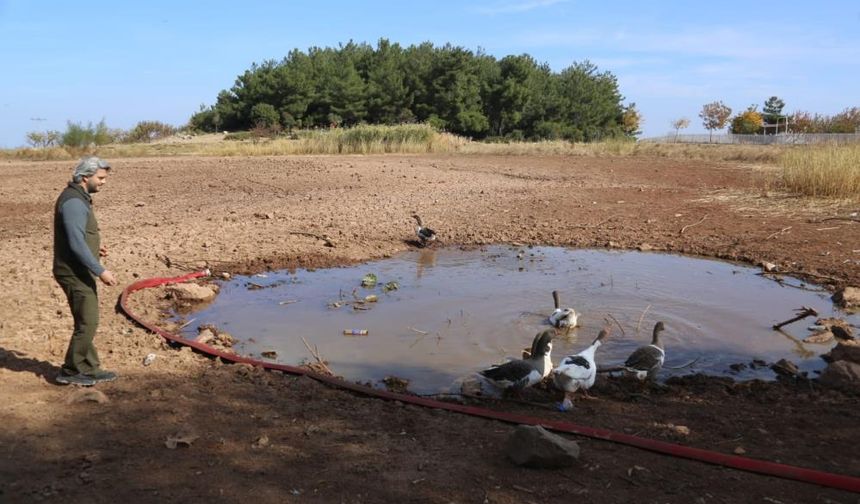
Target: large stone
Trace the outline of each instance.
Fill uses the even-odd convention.
[[[860,364],[844,360],[840,360],[829,364],[820,377],[820,382],[825,385],[844,390],[857,392],[860,391]]]
[[[519,425],[508,440],[506,445],[505,452],[509,459],[519,466],[551,469],[569,467],[579,459],[580,449],[577,443],[550,432],[540,426]]]
[[[187,301],[200,302],[210,301],[216,296],[216,291],[210,287],[191,283],[186,283],[182,284],[178,284],[168,287],[168,290],[179,299]]]
[[[844,308],[860,308],[860,288],[854,287],[845,287],[845,288],[837,292],[832,296],[832,300],[838,305]]]
[[[823,355],[824,359],[829,362],[844,361],[842,360],[860,364],[860,346],[855,342],[849,342],[847,343],[839,343],[827,354]]]

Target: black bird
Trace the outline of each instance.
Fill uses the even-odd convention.
[[[417,221],[416,232],[420,246],[423,247],[436,240],[436,232],[430,228],[424,226],[421,218],[417,214],[412,216]]]

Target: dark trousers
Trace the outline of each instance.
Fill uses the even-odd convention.
[[[99,370],[100,362],[93,340],[99,323],[99,304],[95,279],[90,276],[85,277],[71,276],[54,277],[66,295],[74,321],[74,329],[62,369],[65,374],[72,375],[82,373],[87,374]]]

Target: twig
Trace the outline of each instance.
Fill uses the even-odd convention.
[[[823,231],[839,229],[842,227],[840,226],[835,226],[833,227],[817,228],[816,231]]]
[[[182,324],[178,327],[178,330],[180,330],[184,328],[189,325],[195,321],[196,321],[196,318],[193,318]]]
[[[794,317],[772,326],[773,330],[778,330],[782,327],[789,324],[805,318],[811,316],[818,316],[818,312],[812,308],[805,306],[795,310],[799,314]]]
[[[425,335],[430,334],[426,331],[422,331],[410,326],[410,327],[407,328],[417,333],[423,335]]]
[[[298,300],[286,300],[278,303],[280,305],[287,305],[299,302]]]
[[[638,320],[636,332],[638,336],[640,330],[641,324],[645,315],[651,307],[650,303],[645,309]]]
[[[773,271],[769,272],[755,273],[758,275],[766,277],[771,276],[799,276],[803,277],[803,276],[823,279],[828,280],[833,283],[842,283],[843,280],[835,277],[806,272],[802,271],[792,270],[784,270],[779,272]]]
[[[791,229],[792,229],[792,226],[788,226],[766,237],[766,241],[767,240],[782,234]]]
[[[409,347],[410,349],[414,347],[416,345],[423,340],[427,333],[424,333],[417,337],[416,340],[411,343]]]
[[[334,376],[334,374],[324,361],[323,361],[318,352],[315,348],[313,350],[304,337],[305,336],[301,336],[302,340],[304,344],[319,365],[321,365],[326,372]]]
[[[314,233],[299,231],[289,231],[288,229],[287,233],[289,234],[307,236],[313,237],[325,242],[325,246],[335,248],[335,244],[331,240],[326,237]]]
[[[534,493],[534,491],[530,489],[514,484],[512,487],[513,489],[532,494]]]
[[[598,222],[595,224],[590,224],[574,226],[574,228],[581,229],[588,229],[597,228],[609,221],[610,221],[616,217],[617,216],[612,216],[608,218]]]
[[[622,326],[612,314],[607,314],[616,324],[619,328],[621,332],[622,336],[625,336],[625,332]]]
[[[679,234],[683,235],[682,234],[686,231],[684,230],[702,223],[703,221],[707,219],[708,215],[706,213],[706,215],[702,217],[699,221],[696,222],[682,227]]]
[[[700,359],[700,356],[697,356],[696,358],[689,362],[683,365],[679,366],[669,367],[671,366],[663,366],[664,369],[676,370],[681,369],[692,366],[694,364]]]
[[[836,220],[843,220],[847,221],[860,222],[860,218],[854,217],[846,216],[844,217],[830,217],[821,219],[817,221],[811,220],[808,222],[813,223],[819,223],[827,221]]]
[[[733,443],[739,441],[743,439],[743,436],[739,436],[737,437],[732,439],[728,439],[720,441],[713,442],[714,445],[724,444],[727,443]]]

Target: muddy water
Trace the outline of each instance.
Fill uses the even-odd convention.
[[[662,319],[668,328],[663,334],[668,368],[696,362],[680,369],[664,369],[660,377],[698,372],[731,376],[737,379],[774,378],[768,367],[748,366],[755,358],[770,363],[787,357],[812,374],[826,364],[818,357],[834,344],[804,344],[812,318],[786,326],[783,333],[771,330],[773,324],[791,317],[795,308],[811,306],[823,316],[835,315],[829,294],[785,286],[756,275],[758,270],[729,263],[664,254],[497,246],[473,251],[446,249],[409,252],[393,258],[352,267],[313,271],[275,272],[253,277],[238,277],[222,284],[220,296],[208,307],[191,315],[197,324],[212,323],[239,338],[238,352],[258,356],[267,351],[277,351],[277,362],[297,364],[311,357],[301,338],[314,345],[336,373],[352,380],[374,382],[391,375],[409,380],[412,391],[426,394],[447,389],[454,380],[510,356],[520,356],[522,348],[529,346],[534,335],[547,327],[546,319],[553,307],[551,290],[559,290],[562,303],[581,313],[578,329],[554,341],[553,362],[590,344],[609,313],[619,321],[625,333],[614,326],[612,336],[597,353],[598,366],[619,365],[637,346],[648,342],[653,324]],[[379,301],[364,304],[365,311],[346,303],[375,293]],[[363,276],[373,272],[379,280],[375,288],[360,287]],[[367,336],[345,336],[343,330],[367,330]],[[393,280],[400,288],[384,292],[382,286]],[[857,325],[860,317],[835,313]],[[746,369],[730,369],[731,364],[746,363]]]

